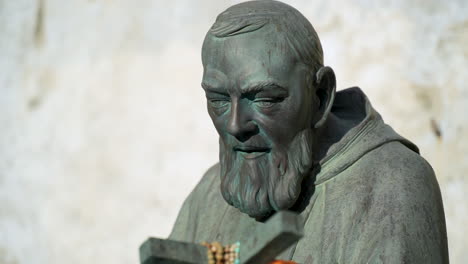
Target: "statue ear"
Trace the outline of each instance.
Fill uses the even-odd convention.
[[[331,67],[325,66],[319,69],[316,74],[316,94],[319,100],[320,100],[320,104],[318,110],[320,114],[318,118],[321,118],[314,124],[314,128],[318,128],[324,124],[331,110],[334,101],[336,89],[336,78],[334,72]]]

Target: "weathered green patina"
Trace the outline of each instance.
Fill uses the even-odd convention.
[[[277,213],[264,224],[259,225],[254,233],[249,234],[248,238],[245,243],[238,245],[239,249],[239,264],[267,264],[274,260],[277,255],[299,240],[303,235],[303,228],[299,221],[297,214],[287,211],[282,211]],[[207,253],[207,248],[199,243],[191,243],[164,239],[150,238],[142,244],[140,248],[140,264],[205,264],[208,262]]]
[[[304,238],[277,257],[305,264],[316,263],[448,263],[448,254],[444,213],[439,188],[432,168],[419,154],[418,148],[385,124],[362,91],[356,87],[335,92],[335,77],[332,68],[324,66],[321,44],[311,24],[294,8],[277,1],[252,1],[233,6],[221,13],[206,36],[202,51],[204,71],[202,85],[206,94],[208,112],[220,136],[220,163],[210,168],[184,203],[169,239],[191,242],[218,241],[226,245],[238,241],[244,243],[271,215],[280,210],[292,210],[299,214],[304,230]]]

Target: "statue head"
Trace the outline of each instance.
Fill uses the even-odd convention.
[[[335,91],[335,77],[331,68],[323,66],[323,55],[319,38],[309,21],[298,11],[289,5],[276,1],[263,0],[240,3],[229,8],[220,14],[206,36],[202,47],[202,58],[204,69],[202,86],[206,94],[208,111],[220,138],[221,193],[228,203],[255,218],[261,218],[275,211],[287,209],[294,205],[301,193],[301,183],[309,173],[313,165],[316,137],[316,130],[323,126],[330,111]]]

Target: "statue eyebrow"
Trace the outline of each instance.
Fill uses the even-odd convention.
[[[228,94],[227,90],[224,88],[213,87],[205,83],[202,83],[201,85],[203,89],[207,92],[217,93],[222,94]]]
[[[287,94],[288,90],[286,88],[274,82],[268,81],[264,82],[257,83],[246,88],[241,90],[244,93],[259,93],[257,92],[272,90],[282,92],[286,92]]]
[[[265,91],[270,91],[284,93],[288,94],[288,89],[280,85],[275,82],[270,81],[266,81],[264,82],[259,82],[242,89],[242,93],[244,94],[248,94],[257,93]],[[226,88],[216,87],[210,86],[210,85],[206,83],[202,83],[201,85],[203,89],[207,92],[222,94],[229,94],[228,90]]]

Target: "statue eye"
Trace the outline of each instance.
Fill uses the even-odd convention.
[[[264,98],[260,99],[256,99],[254,102],[256,105],[262,108],[267,108],[273,106],[276,102],[276,100],[271,98]]]
[[[211,107],[217,108],[221,108],[226,107],[229,103],[230,102],[229,100],[221,99],[212,99],[208,101],[210,102],[209,103]]]

